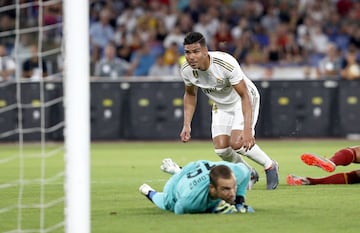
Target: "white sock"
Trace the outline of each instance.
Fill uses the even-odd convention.
[[[241,154],[236,153],[236,151],[232,150],[233,156],[234,158],[235,156],[235,160],[234,163],[242,163],[247,166],[251,171],[252,169],[252,168],[243,158]]]
[[[255,144],[252,149],[245,152],[246,151],[242,148],[236,151],[237,153],[242,154],[246,156],[257,163],[263,166],[265,170],[271,167],[273,162],[267,154],[256,144]]]
[[[252,167],[243,159],[241,154],[239,154],[230,147],[226,147],[228,148],[219,149],[215,149],[215,153],[225,161],[236,163],[242,163],[248,167],[251,171]]]

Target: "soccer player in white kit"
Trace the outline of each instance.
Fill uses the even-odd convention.
[[[224,160],[237,163],[242,162],[252,169],[241,156],[246,156],[262,166],[265,171],[267,183],[267,189],[271,190],[277,188],[279,182],[278,173],[278,166],[277,162],[271,159],[255,142],[255,127],[258,116],[260,100],[260,96],[256,87],[252,81],[246,77],[235,58],[228,53],[217,51],[208,51],[205,39],[201,33],[195,32],[189,32],[184,40],[184,49],[186,61],[181,65],[180,72],[185,84],[184,103],[184,121],[182,130],[180,135],[182,142],[188,142],[191,137],[191,123],[196,107],[198,87],[214,102],[212,112],[212,138],[215,149],[215,153]]]

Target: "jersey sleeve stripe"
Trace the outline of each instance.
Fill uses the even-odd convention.
[[[181,71],[185,70],[189,65],[188,62],[184,62],[181,67]]]
[[[234,66],[227,62],[218,58],[214,58],[213,61],[213,63],[221,66],[227,70],[231,72],[234,70]]]

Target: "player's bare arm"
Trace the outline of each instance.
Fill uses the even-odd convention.
[[[242,108],[244,119],[244,127],[241,140],[242,146],[246,151],[252,148],[255,144],[255,138],[253,137],[252,130],[252,108],[247,88],[244,80],[241,81],[241,82],[233,86],[234,88],[241,97],[242,101]]]
[[[185,86],[184,101],[184,119],[183,128],[181,132],[180,137],[182,142],[187,142],[190,140],[191,136],[191,124],[194,113],[196,108],[197,100],[197,94],[198,88],[195,86]]]

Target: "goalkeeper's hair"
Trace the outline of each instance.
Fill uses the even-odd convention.
[[[212,167],[209,174],[210,180],[210,184],[211,184],[215,187],[217,187],[218,183],[218,179],[220,178],[225,179],[231,179],[231,178],[233,175],[232,171],[228,166],[224,165],[219,165]]]
[[[200,43],[200,44],[202,47],[206,47],[206,41],[204,37],[201,33],[197,32],[189,32],[184,39],[183,45],[187,45],[191,44]]]

